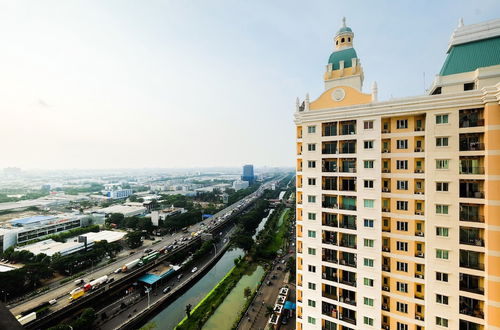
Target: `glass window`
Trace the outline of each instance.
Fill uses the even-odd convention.
[[[314,248],[308,248],[308,254],[311,255],[316,255],[316,249]]]
[[[397,302],[396,307],[397,307],[396,310],[402,313],[408,313],[408,304],[403,303],[399,302]]]
[[[443,327],[448,327],[448,319],[447,319],[440,317],[436,316],[436,324]]]
[[[308,323],[314,325],[316,324],[316,319],[312,317],[308,316]]]
[[[316,238],[316,231],[310,230],[308,230],[308,237],[311,238]]]
[[[444,147],[448,146],[449,140],[449,138],[447,137],[437,137],[436,140],[436,146],[439,147]]]
[[[407,211],[408,209],[408,201],[397,201],[396,206],[397,206],[397,210],[403,210]]]
[[[448,169],[449,167],[449,160],[447,159],[436,159],[436,168],[439,169]]]
[[[316,196],[312,195],[308,195],[308,202],[311,203],[315,203],[316,201]]]
[[[364,324],[369,326],[373,326],[374,322],[375,321],[371,318],[364,316]],[[371,306],[373,306],[372,304]]]
[[[364,219],[364,227],[373,228],[374,226],[374,220],[370,219]]]
[[[403,262],[399,262],[398,260],[397,265],[397,270],[403,272],[408,272],[408,263]]]
[[[312,307],[316,307],[316,302],[313,300],[308,299],[308,306]]]
[[[369,278],[364,278],[364,285],[366,286],[373,287],[374,285],[374,280]]]
[[[408,222],[401,221],[397,221],[397,230],[400,231],[408,231]]]
[[[439,236],[444,237],[448,237],[449,235],[449,228],[441,227],[436,227],[436,235]]]
[[[364,141],[364,149],[373,149],[374,143],[374,141],[372,140],[368,140],[370,141]]]
[[[402,119],[404,120],[397,120],[397,129],[404,129],[408,128],[408,120],[406,119]]]
[[[308,219],[311,220],[316,220],[316,214],[314,213],[308,213]]]
[[[374,260],[373,259],[365,258],[364,259],[364,266],[371,267],[373,267],[374,263]]]
[[[314,178],[308,178],[308,185],[316,185],[316,179]]]
[[[374,181],[372,180],[364,180],[364,188],[373,188],[374,186]]]
[[[397,140],[397,149],[408,149],[408,140]]]
[[[436,182],[436,191],[446,192],[449,191],[449,183],[447,182]]]
[[[408,249],[408,244],[407,242],[403,242],[397,241],[396,244],[397,242],[396,246],[398,251],[406,251],[407,253]]]
[[[436,294],[436,302],[442,304],[448,305],[449,303],[449,297],[441,294]]]
[[[449,115],[447,114],[439,114],[441,115],[436,115],[436,124],[447,124],[449,119]]]
[[[315,168],[316,166],[316,161],[308,161],[308,167],[311,168]]]
[[[447,273],[437,272],[436,273],[436,279],[437,281],[448,282],[448,275]]]
[[[372,239],[364,239],[364,246],[367,247],[374,247],[374,240]]]
[[[372,121],[364,121],[364,129],[366,130],[373,129],[374,125],[374,122]]]
[[[449,206],[448,205],[444,205],[438,204],[436,206],[436,213],[439,214],[448,214],[449,210]]]
[[[308,282],[308,288],[312,290],[316,290],[316,284],[314,283]]]
[[[397,180],[397,189],[400,190],[408,190],[408,181],[404,180]]]
[[[374,206],[374,200],[370,199],[364,199],[364,207],[367,208],[373,208]]]
[[[404,170],[408,169],[408,161],[406,160],[397,160],[396,163],[396,168],[399,169],[406,169]]]
[[[449,258],[449,251],[447,250],[440,249],[436,249],[436,258],[441,259],[448,260]]]
[[[310,265],[308,265],[308,271],[314,273],[316,272],[316,266]]]
[[[315,151],[316,149],[316,144],[308,144],[308,151]]]
[[[397,282],[396,288],[397,286],[397,291],[404,292],[402,293],[407,293],[408,291],[408,285],[407,283]]]
[[[316,132],[316,126],[308,126],[308,133],[309,133],[311,134]]]
[[[374,161],[372,160],[365,160],[364,163],[364,168],[373,168],[374,166]]]

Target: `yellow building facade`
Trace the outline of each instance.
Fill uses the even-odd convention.
[[[461,23],[454,32],[448,46],[447,58],[427,95],[378,102],[376,83],[368,94],[363,92],[363,68],[354,48],[354,34],[344,21],[334,40],[334,50],[329,59],[324,75],[325,91],[314,100],[297,100],[295,116],[297,164],[297,329],[394,329],[398,330],[445,329],[500,329],[500,20],[465,26]]]

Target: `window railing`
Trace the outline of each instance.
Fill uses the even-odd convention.
[[[470,261],[460,261],[460,267],[472,269],[479,270],[485,270],[484,265],[483,263],[479,263]]]
[[[460,170],[459,173],[462,174],[484,174],[484,167],[465,166],[460,166]]]
[[[462,213],[461,211],[460,216],[460,221],[461,221],[475,222],[484,223],[484,219],[485,220],[483,215],[472,214],[466,213]]]

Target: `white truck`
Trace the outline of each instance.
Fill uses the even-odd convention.
[[[103,284],[108,280],[108,276],[106,275],[103,276],[98,278],[84,285],[83,289],[85,290],[83,291],[88,291],[97,287]]]
[[[141,260],[140,259],[136,259],[126,264],[122,267],[122,272],[126,272],[131,269],[135,267],[139,264]]]

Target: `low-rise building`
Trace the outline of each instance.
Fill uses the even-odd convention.
[[[233,182],[233,189],[236,191],[243,189],[245,189],[249,187],[249,183],[250,182],[246,181],[237,180]]]
[[[114,213],[118,213],[122,214],[126,217],[130,217],[138,215],[142,215],[146,213],[147,211],[146,207],[142,206],[136,206],[118,205],[114,205],[104,208],[100,209],[95,212],[99,213],[103,213],[107,215]]]

